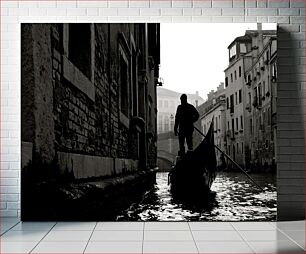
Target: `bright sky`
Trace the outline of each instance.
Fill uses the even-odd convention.
[[[160,75],[164,80],[163,87],[172,90],[182,93],[194,93],[198,90],[201,97],[206,99],[209,92],[216,89],[220,82],[224,82],[224,70],[228,65],[228,52],[227,47],[236,37],[244,35],[246,30],[257,29],[257,23],[247,24],[248,23],[231,24],[188,23],[187,23],[161,23],[161,56]],[[276,29],[276,24],[263,24],[263,29]]]

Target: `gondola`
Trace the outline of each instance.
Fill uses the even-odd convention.
[[[174,165],[169,173],[169,178],[170,190],[173,197],[177,197],[188,200],[197,199],[200,197],[207,197],[210,193],[210,189],[212,184],[216,177],[216,169],[217,165],[216,158],[214,140],[214,125],[212,120],[212,122],[204,140],[192,151],[188,152],[183,156],[178,157],[175,165]]]

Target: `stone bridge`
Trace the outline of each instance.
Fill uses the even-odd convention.
[[[178,151],[178,142],[177,137],[175,137],[173,132],[166,132],[168,133],[163,133],[158,135],[158,139],[157,146],[158,147],[157,154],[158,166],[160,171],[169,171],[175,161],[176,156]]]

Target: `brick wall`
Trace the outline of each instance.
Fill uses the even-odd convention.
[[[201,0],[173,1],[169,0],[131,1],[108,1],[1,1],[1,78],[1,204],[1,216],[19,216],[20,212],[20,74],[20,22],[100,22],[130,21],[143,22],[228,22],[232,23],[243,22],[279,22],[278,51],[278,64],[279,68],[278,89],[278,129],[277,133],[278,161],[277,169],[278,187],[278,219],[304,219],[304,191],[305,187],[304,146],[304,108],[305,58],[305,0]]]

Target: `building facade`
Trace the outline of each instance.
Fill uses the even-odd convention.
[[[277,44],[275,32],[264,32],[259,31],[256,42],[258,49],[253,50],[252,55],[253,59],[252,64],[248,70],[246,70],[246,87],[245,92],[247,96],[247,105],[245,112],[245,123],[248,135],[246,142],[246,156],[248,164],[247,167],[255,169],[275,169],[276,157],[276,98],[277,100],[276,87],[277,72],[276,63],[276,50]]]
[[[180,99],[181,93],[160,87],[157,88],[158,106],[157,105],[158,113],[158,120],[157,118],[158,133],[160,133],[173,132],[175,119],[176,110],[178,105],[180,105]],[[197,91],[195,94],[187,94],[188,102],[196,107],[204,102],[203,97],[202,99],[199,95]]]
[[[208,97],[207,101],[198,107],[198,110],[200,114],[200,118],[195,126],[205,135],[206,135],[209,129],[212,120],[214,120],[214,141],[215,145],[219,147],[223,151],[225,151],[226,145],[226,134],[225,130],[226,122],[226,107],[225,94],[224,83],[221,83],[218,87],[216,91],[212,91],[206,96]],[[195,139],[197,144],[198,144],[205,138],[195,130]],[[221,153],[216,149],[217,166],[221,166],[222,162],[221,159]]]
[[[257,30],[247,30],[244,36],[238,37],[229,45],[229,67],[225,70],[226,102],[226,151],[238,164],[249,169],[273,168],[275,165],[275,143],[276,121],[275,122],[276,109],[276,31],[270,30],[262,30],[260,25]],[[271,120],[274,114],[274,121]]]
[[[91,24],[25,24],[21,25],[22,52],[22,169],[29,165],[55,165],[52,170],[61,175],[68,172],[78,179],[94,177],[108,176],[156,167],[157,145],[157,100],[156,87],[159,74],[160,52],[159,37],[160,31],[159,24]]]
[[[245,71],[251,63],[252,59],[247,56],[247,53],[251,51],[251,46],[252,38],[248,35],[244,35],[236,38],[228,47],[229,53],[229,66],[225,70],[225,77],[226,111],[226,151],[228,155],[240,165],[245,165],[245,153],[244,149],[245,143],[244,122],[244,110],[245,106],[244,85],[244,73]]]

